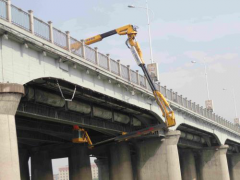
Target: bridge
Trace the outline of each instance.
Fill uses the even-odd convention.
[[[158,84],[154,84],[168,100],[176,115],[177,126],[171,128],[168,132],[160,131],[128,141],[111,143],[90,149],[84,144],[72,144],[72,125],[79,125],[87,130],[94,143],[100,142],[122,134],[122,132],[131,132],[151,126],[163,123],[162,115],[155,101],[145,77],[132,69],[111,58],[109,54],[105,55],[94,49],[71,37],[69,32],[63,32],[53,27],[52,21],[47,23],[33,16],[33,11],[26,12],[11,4],[11,1],[0,0],[0,113],[1,130],[0,135],[1,142],[0,157],[0,180],[29,180],[28,160],[31,156],[31,176],[33,180],[53,180],[51,159],[68,157],[69,162],[70,180],[91,180],[90,156],[94,156],[99,169],[99,180],[144,180],[148,179],[177,180],[236,180],[240,178],[240,131],[239,127],[172,90]],[[82,43],[82,47],[76,51],[71,50],[71,44],[76,42]]]

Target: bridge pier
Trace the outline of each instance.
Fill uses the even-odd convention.
[[[130,149],[129,145],[125,142],[120,142],[122,143],[113,144],[110,148],[110,180],[133,180],[133,175],[131,159]]]
[[[203,149],[201,153],[200,171],[202,179],[205,180],[230,180],[227,159],[226,155],[228,147],[227,145],[223,145],[219,147],[209,148]]]
[[[19,158],[18,151],[17,137],[16,132],[15,115],[21,98],[24,93],[24,88],[22,85],[14,84],[0,84],[0,140],[1,144],[0,153],[0,179],[15,180],[20,180]]]
[[[108,159],[99,159],[95,160],[95,162],[98,167],[98,180],[109,180],[109,164]]]
[[[39,152],[35,152],[31,157],[31,170],[32,180],[53,180],[53,175],[52,164],[50,156],[48,151],[37,151]]]
[[[158,179],[171,180],[181,180],[181,176],[179,158],[177,144],[180,137],[180,131],[171,131],[166,134],[166,135],[164,139],[157,138],[153,139],[146,140],[143,142],[137,143],[137,172],[138,180]]]
[[[181,168],[182,180],[196,180],[197,178],[196,167],[194,155],[193,151],[189,150],[183,150],[183,152],[181,152],[180,158]]]
[[[136,180],[137,180],[137,155],[136,154],[132,154],[131,157],[132,163],[133,175],[133,179]]]
[[[19,151],[19,155],[20,169],[21,180],[30,180],[29,171],[28,163],[30,155],[29,154],[28,150],[24,149],[20,149]]]
[[[230,178],[232,180],[236,180],[240,179],[240,153],[236,153],[238,154],[232,154],[228,156],[228,162],[229,166]]]
[[[88,149],[87,145],[83,144],[73,144],[73,145],[70,151],[69,162],[69,175],[71,180],[83,180],[81,179],[88,180],[92,180],[91,168],[89,155],[88,154]]]

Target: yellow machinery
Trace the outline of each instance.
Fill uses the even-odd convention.
[[[85,129],[79,128],[79,126],[78,125],[74,125],[73,128],[73,137],[72,142],[75,143],[89,143],[87,144],[91,147],[92,146],[92,142],[87,132],[88,131],[83,130]]]
[[[143,59],[141,50],[139,44],[136,40],[137,31],[137,27],[136,27],[132,25],[127,25],[122,27],[121,27],[111,31],[88,38],[85,40],[85,44],[88,45],[101,41],[102,39],[116,34],[123,35],[127,35],[128,39],[126,40],[126,44],[131,51],[137,63],[142,69],[147,80],[152,90],[157,103],[159,106],[162,112],[163,117],[165,118],[165,122],[168,128],[169,127],[176,125],[174,113],[169,104],[162,94],[157,90],[148,72]],[[73,49],[79,48],[80,46],[76,44],[73,44]]]

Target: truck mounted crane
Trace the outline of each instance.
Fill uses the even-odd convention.
[[[125,133],[124,131],[122,135],[94,144],[93,144],[87,132],[83,129],[76,125],[73,126],[73,136],[72,143],[88,143],[89,147],[91,148],[98,145],[106,143],[110,141],[122,141],[141,136],[161,129],[165,129],[166,126],[169,127],[175,126],[176,123],[174,113],[169,104],[163,95],[156,88],[153,82],[145,65],[142,54],[139,44],[136,40],[137,31],[137,27],[132,25],[127,25],[122,27],[121,27],[111,31],[101,34],[85,39],[84,44],[89,45],[98,42],[105,38],[116,34],[121,35],[127,35],[126,45],[131,51],[137,64],[142,69],[145,76],[150,86],[156,101],[160,108],[162,112],[162,116],[163,116],[165,120],[165,124],[160,124],[133,132],[129,133]],[[77,50],[83,45],[78,42],[71,44],[71,50]]]
[[[153,82],[145,65],[142,54],[139,44],[136,40],[137,31],[137,27],[132,25],[128,25],[121,27],[111,31],[101,34],[85,39],[85,44],[88,45],[98,42],[105,38],[116,34],[121,35],[127,35],[126,45],[131,51],[137,64],[142,69],[145,76],[150,86],[156,101],[160,108],[162,112],[162,116],[165,118],[165,122],[168,128],[169,127],[174,126],[176,123],[174,113],[169,104],[165,98],[156,88]],[[77,48],[81,47],[77,44],[73,44],[70,48],[77,50],[76,48]]]

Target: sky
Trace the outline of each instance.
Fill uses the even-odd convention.
[[[206,61],[209,85],[210,97],[213,101],[214,105],[214,112],[232,122],[235,117],[234,103],[233,98],[233,89],[235,89],[235,95],[237,111],[240,117],[240,50],[240,0],[200,0],[173,0],[169,1],[159,0],[148,0],[150,11],[152,44],[153,52],[153,60],[159,64],[160,83],[164,85],[202,106],[207,98],[207,93],[203,61]],[[83,39],[118,28],[124,25],[131,24],[139,26],[137,39],[142,49],[144,58],[146,63],[150,63],[150,54],[146,10],[142,8],[131,9],[126,6],[131,5],[145,7],[145,0],[90,0],[86,1],[72,0],[43,0],[39,1],[27,0],[12,0],[12,4],[24,10],[33,10],[35,16],[44,21],[52,20],[54,27],[64,31],[70,31],[71,36],[77,39]],[[114,60],[120,59],[123,64],[130,65],[132,69],[137,70],[138,68],[129,50],[125,44],[126,37],[116,35],[90,46],[99,48],[99,51],[105,54],[109,53]],[[190,61],[196,61],[195,65]],[[223,88],[228,89],[223,92]]]

